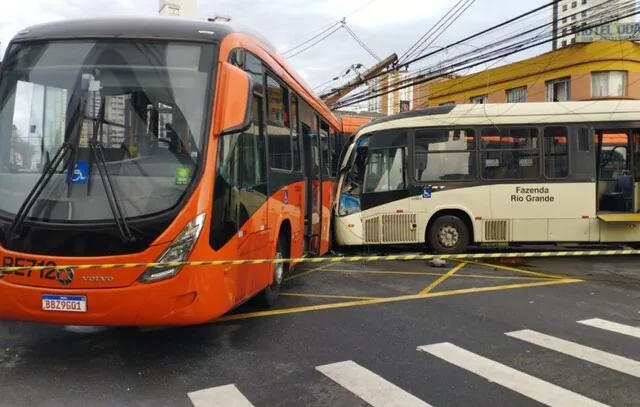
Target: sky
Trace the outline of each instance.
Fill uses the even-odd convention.
[[[383,58],[395,52],[400,56],[425,33],[458,1],[456,0],[249,0],[199,0],[199,13],[204,17],[218,13],[231,16],[234,21],[261,31],[281,52],[288,50],[315,35],[323,28],[346,17],[347,26],[379,57]],[[89,16],[120,15],[156,15],[158,11],[158,0],[22,0],[13,2],[5,0],[0,17],[0,51],[4,54],[7,44],[16,33],[27,26],[44,22]],[[337,81],[330,81],[353,64],[361,64],[367,68],[378,62],[354,40],[345,29],[341,29],[321,43],[289,59],[290,63],[319,94],[353,77],[343,77]],[[433,43],[440,48],[541,5],[546,4],[546,0],[476,0],[470,8]],[[548,8],[525,23],[512,26],[495,36],[513,33],[527,25],[544,23],[550,20],[552,11]],[[452,50],[450,54],[467,51],[492,39],[486,37]],[[512,62],[550,49],[549,45],[544,49],[514,55],[500,63]],[[434,64],[448,56],[443,53],[426,61],[425,65]]]

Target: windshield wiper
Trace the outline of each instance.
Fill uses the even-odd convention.
[[[54,174],[58,166],[64,159],[69,151],[73,150],[73,143],[65,142],[54,156],[51,161],[47,161],[41,175],[21,206],[18,211],[6,234],[8,242],[12,242],[19,234],[18,232],[29,212],[37,201],[40,195]]]
[[[102,142],[97,138],[98,134],[102,135],[103,124],[105,112],[105,98],[102,96],[99,116],[94,124],[92,138],[89,142],[89,147],[92,153],[89,160],[89,165],[88,182],[90,182],[91,176],[91,169],[93,165],[93,158],[95,158],[98,169],[113,216],[124,243],[130,243],[136,240],[135,236],[132,234],[125,216],[120,205],[119,198],[112,182],[105,159]],[[89,194],[90,184],[87,187],[87,194]]]

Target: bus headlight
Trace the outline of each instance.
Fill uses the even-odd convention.
[[[201,233],[206,215],[204,213],[199,215],[187,224],[178,236],[159,257],[155,262],[160,263],[185,262],[188,258],[197,240]],[[147,268],[143,274],[139,278],[139,282],[149,283],[163,280],[171,278],[178,274],[182,266],[174,266],[172,267],[153,267]]]

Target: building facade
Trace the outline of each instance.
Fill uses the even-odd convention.
[[[433,83],[429,87],[429,106],[470,103],[541,102],[594,100],[611,98],[640,99],[640,45],[632,41],[599,41],[590,43],[578,43],[525,60],[469,75]]]
[[[576,42],[576,33],[582,27],[586,26],[588,21],[592,24],[597,21],[610,21],[620,14],[620,10],[623,9],[625,14],[630,14],[630,2],[627,0],[563,0],[554,4],[552,8],[552,23],[553,37],[552,46],[553,50],[563,48]],[[623,23],[635,22],[635,15],[630,17],[620,18],[615,20],[616,22]],[[600,16],[594,21],[595,15]]]
[[[197,4],[197,0],[159,0],[158,5],[158,10],[160,15],[167,16],[176,16],[188,18],[198,18],[199,16],[198,8]]]

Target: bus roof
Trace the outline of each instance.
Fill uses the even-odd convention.
[[[258,39],[274,53],[277,49],[264,37],[260,33],[233,23],[183,18],[156,16],[143,16],[139,17],[127,16],[118,16],[116,17],[100,17],[63,20],[38,24],[23,29],[14,37],[12,41],[33,40],[95,38],[137,38],[171,40],[207,42],[219,42],[226,36],[233,33],[241,33],[249,35]]]
[[[559,102],[506,103],[498,104],[471,104],[449,105],[427,108],[383,117],[361,127],[357,133],[356,137],[372,132],[396,128],[432,127],[447,126],[464,126],[526,124],[572,123],[589,122],[634,121],[640,122],[640,101],[632,100],[607,100],[605,101]]]

